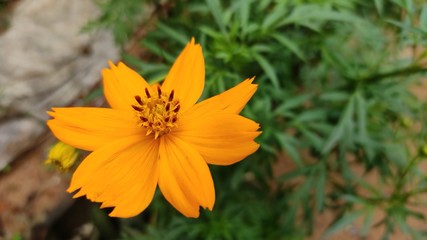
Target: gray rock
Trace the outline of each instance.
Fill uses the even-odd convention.
[[[81,33],[82,27],[90,20],[96,17],[99,11],[92,1],[82,0],[23,0],[18,3],[12,16],[10,28],[0,36],[0,118],[9,119],[0,121],[0,152],[0,169],[17,155],[32,146],[32,142],[39,137],[45,127],[44,121],[49,117],[44,113],[54,106],[64,106],[69,105],[79,97],[88,93],[101,79],[100,70],[107,66],[107,60],[116,61],[119,57],[119,52],[110,33],[105,31],[88,34]],[[25,128],[25,133],[19,130]],[[31,128],[27,127],[31,121]],[[11,144],[16,147],[11,148]]]
[[[34,145],[37,138],[43,133],[44,129],[43,125],[35,119],[27,118],[16,118],[3,122],[0,126],[0,152],[1,156],[0,161],[0,169],[2,169],[10,162],[17,156],[15,155],[22,153],[26,149]]]

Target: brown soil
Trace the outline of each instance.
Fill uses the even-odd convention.
[[[69,175],[59,173],[53,170],[49,170],[43,163],[46,156],[46,150],[53,141],[53,137],[48,137],[36,148],[23,155],[18,159],[13,162],[9,169],[0,174],[0,239],[8,239],[17,234],[25,239],[29,239],[31,231],[36,231],[36,226],[47,226],[53,222],[64,211],[71,205],[72,200],[69,194],[65,192],[69,179]],[[46,231],[47,228],[38,228],[38,231]]]

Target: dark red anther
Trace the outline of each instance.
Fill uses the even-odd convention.
[[[143,122],[147,122],[149,120],[146,118],[141,116],[140,118]]]
[[[150,98],[151,96],[148,89],[146,88],[145,87],[145,92],[147,97]]]
[[[167,111],[169,111],[170,107],[170,104],[168,102],[165,109]]]
[[[175,114],[176,113],[179,111],[180,107],[180,105],[177,105],[174,110]]]
[[[168,102],[169,100],[169,102],[173,100],[174,96],[174,90],[172,90],[169,96]]]
[[[143,105],[143,103],[140,96],[136,95],[138,96],[135,96],[135,100],[141,105]]]
[[[170,118],[171,117],[166,117],[165,120],[165,122],[169,122]]]
[[[161,93],[161,89],[158,85],[157,89],[159,98],[161,97],[162,91]]]
[[[141,112],[143,109],[137,106],[133,105],[131,105],[134,110]]]
[[[173,117],[172,122],[173,123],[175,123],[177,121],[177,117],[175,117],[177,116]]]

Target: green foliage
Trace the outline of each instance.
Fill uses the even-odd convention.
[[[337,217],[325,234],[334,234],[357,219],[362,218],[361,235],[365,237],[372,227],[385,226],[384,239],[388,238],[397,229],[414,238],[424,238],[425,232],[415,230],[408,223],[409,219],[425,220],[425,216],[411,209],[421,203],[419,196],[427,191],[427,181],[419,166],[426,157],[427,105],[419,100],[408,90],[411,85],[416,84],[427,70],[421,63],[426,60],[427,51],[416,53],[417,47],[427,43],[427,6],[423,1],[409,0],[287,0],[245,0],[231,1],[209,0],[204,1],[188,0],[163,3],[168,14],[159,15],[155,28],[140,41],[142,47],[150,52],[141,59],[123,52],[124,61],[140,71],[150,82],[162,81],[175,58],[186,42],[193,36],[202,44],[206,63],[206,87],[203,97],[208,97],[230,88],[246,78],[255,76],[259,89],[242,114],[261,123],[263,133],[258,139],[262,147],[257,153],[230,167],[211,167],[217,192],[217,201],[213,212],[202,211],[201,219],[187,219],[179,214],[158,194],[147,212],[134,219],[122,222],[122,238],[130,239],[303,239],[312,233],[315,214],[326,210],[335,212]],[[123,44],[134,30],[143,5],[152,2],[140,0],[108,1],[102,8],[103,13],[94,26],[103,26],[112,29],[119,44]],[[278,161],[281,151],[289,156],[294,166],[281,176],[277,176]],[[374,213],[377,209],[383,211],[385,216],[378,222],[374,222]],[[365,176],[378,174],[378,181],[366,181]]]
[[[97,19],[92,21],[87,24],[83,31],[88,31],[93,30],[97,28],[105,28],[110,29],[113,33],[116,40],[118,44],[124,44],[131,36],[134,30],[137,26],[136,24],[144,17],[143,15],[146,11],[143,2],[149,3],[151,1],[131,0],[123,0],[119,1],[109,0],[98,0],[96,1],[102,12],[101,16]]]

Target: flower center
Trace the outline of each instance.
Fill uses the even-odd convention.
[[[157,89],[157,95],[152,96],[147,88],[145,90],[145,95],[139,96],[135,96],[136,104],[132,106],[135,111],[139,121],[138,126],[147,128],[147,136],[153,133],[156,140],[160,136],[169,133],[172,129],[177,126],[176,122],[178,113],[180,108],[180,104],[178,100],[174,98],[174,89],[168,94],[162,92],[160,86]]]

